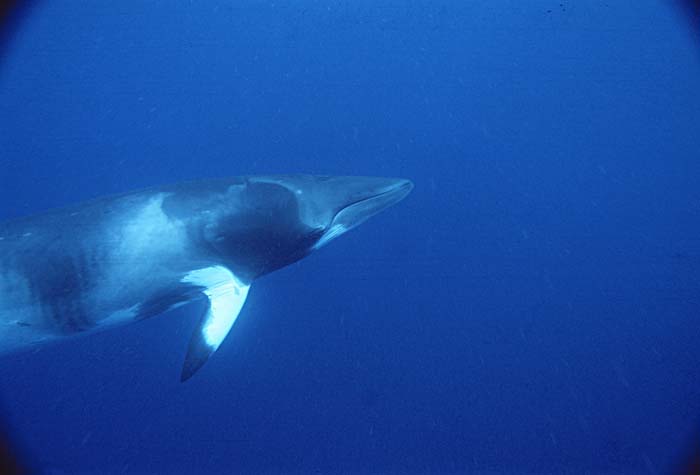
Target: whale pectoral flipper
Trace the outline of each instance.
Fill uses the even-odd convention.
[[[206,362],[210,355],[216,351],[232,327],[245,302],[249,288],[249,284],[243,282],[230,271],[222,266],[215,266],[192,271],[183,278],[182,282],[192,284],[203,288],[202,292],[208,298],[208,307],[191,337],[181,376],[181,381],[187,380]]]

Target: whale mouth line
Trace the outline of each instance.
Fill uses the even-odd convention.
[[[342,234],[355,227],[376,214],[402,200],[413,189],[413,184],[408,180],[397,180],[397,182],[379,192],[373,194],[351,202],[343,207],[336,213],[327,229],[321,238],[314,247],[316,249],[324,245]]]
[[[351,208],[378,201],[384,205],[371,214],[375,214],[383,209],[396,203],[402,199],[412,190],[413,186],[412,182],[408,180],[401,180],[400,182],[389,187],[378,193],[357,200],[346,205],[337,212],[332,221],[334,224],[339,215]]]
[[[400,182],[379,193],[375,195],[359,201],[359,203],[369,200],[379,199],[388,195],[395,197],[397,202],[405,197],[413,188],[413,183],[408,180],[401,180]]]

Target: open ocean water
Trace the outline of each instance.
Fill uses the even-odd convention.
[[[411,179],[416,187],[405,200],[302,261],[256,281],[240,318],[220,349],[191,380],[180,384],[181,361],[202,305],[195,303],[136,324],[3,356],[0,360],[0,403],[3,426],[16,455],[32,473],[65,474],[96,473],[208,474],[289,473],[660,474],[687,473],[700,439],[700,7],[693,1],[452,0],[416,1],[125,1],[37,0],[17,3],[0,27],[0,219],[15,218],[108,194],[197,178],[282,173],[397,176]]]

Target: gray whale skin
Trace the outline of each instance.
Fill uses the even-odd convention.
[[[47,213],[0,223],[0,352],[10,351],[63,337],[90,332],[147,318],[203,296],[209,302],[189,342],[181,377],[184,382],[203,365],[228,334],[244,304],[252,280],[298,260],[377,213],[403,199],[412,189],[412,182],[403,179],[364,177],[290,175],[286,176],[252,176],[183,183],[107,197]]]

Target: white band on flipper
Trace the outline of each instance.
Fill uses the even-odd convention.
[[[250,286],[242,281],[229,270],[222,266],[214,266],[189,272],[182,280],[182,282],[192,284],[203,288],[202,292],[206,295],[209,301],[209,307],[192,336],[182,375],[182,380],[186,380],[200,368],[208,358],[220,345],[234,324],[246,300]]]

